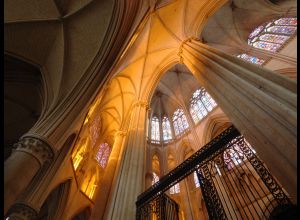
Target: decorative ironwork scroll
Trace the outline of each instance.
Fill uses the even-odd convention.
[[[203,196],[206,206],[208,210],[208,214],[211,219],[215,219],[226,220],[227,218],[221,202],[219,198],[218,193],[210,176],[209,171],[207,165],[204,165],[202,168],[209,178],[205,178],[199,170],[196,170],[197,176],[198,177]]]
[[[170,199],[170,204],[166,205],[166,197],[163,193],[171,187],[185,178],[193,172],[196,171],[200,186],[201,191],[210,219],[222,220],[229,219],[268,219],[278,212],[273,211],[283,209],[279,207],[292,206],[291,201],[277,182],[272,176],[265,165],[259,158],[256,153],[240,133],[232,126],[231,126],[162,178],[151,187],[139,196],[136,203],[137,207],[137,220],[156,219],[162,219],[167,220],[172,219],[176,219],[173,214],[167,215],[171,213],[178,213],[178,205]]]
[[[153,220],[151,219],[160,220],[179,220],[178,215],[179,208],[177,203],[165,194],[160,194],[160,195],[150,202],[143,205],[138,208],[136,215],[136,219],[139,220]]]

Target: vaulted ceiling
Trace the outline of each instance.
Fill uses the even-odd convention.
[[[33,65],[40,71],[45,91],[43,110],[45,110],[44,118],[40,124],[35,124],[31,131],[50,138],[60,138],[59,134],[53,133],[58,126],[64,131],[79,113],[85,114],[90,103],[97,90],[105,81],[111,68],[126,45],[145,11],[148,4],[142,5],[139,1],[111,0],[100,1],[96,0],[71,1],[65,0],[61,1],[55,0],[38,1],[34,0],[29,2],[24,0],[6,0],[4,4],[4,49],[6,54]],[[61,126],[62,122],[65,127]]]
[[[161,79],[157,87],[151,100],[151,104],[150,105],[152,114],[160,118],[166,115],[171,121],[174,111],[178,108],[184,109],[184,106],[186,106],[188,110],[190,101],[192,95],[200,86],[198,82],[195,78],[185,66],[181,64],[177,64],[166,72]]]
[[[200,34],[200,38],[207,44],[213,47],[218,48],[231,54],[236,54],[241,49],[247,48],[247,40],[249,35],[255,28],[269,20],[270,20],[295,13],[295,1],[276,1],[276,5],[272,1],[264,0],[254,1],[234,0],[230,0],[225,4],[212,16],[208,20],[203,30]]]

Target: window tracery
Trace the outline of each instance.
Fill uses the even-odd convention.
[[[189,126],[187,122],[186,116],[185,115],[182,109],[178,109],[174,112],[173,117],[173,124],[175,132],[175,135],[178,135],[184,132]]]
[[[152,116],[151,123],[151,142],[154,143],[159,143],[160,141],[160,135],[159,120],[155,115],[153,118]]]
[[[217,104],[216,103],[212,98],[206,91],[204,88],[199,88],[201,89],[197,89],[193,94],[190,103],[190,112],[193,119],[195,123],[199,122],[202,119],[208,114],[208,112],[212,111]]]
[[[96,116],[92,121],[90,125],[89,132],[90,130],[91,140],[91,144],[92,148],[95,146],[96,142],[99,137],[100,131],[101,118],[100,116]]]
[[[162,126],[163,136],[163,140],[167,142],[168,141],[172,139],[171,128],[169,119],[165,116],[164,116],[162,120]]]
[[[95,158],[98,162],[100,166],[104,169],[106,167],[108,160],[111,150],[111,149],[107,143],[103,143],[101,144],[100,144],[99,148],[95,157]]]
[[[251,32],[248,38],[248,44],[256,48],[257,48],[270,51],[275,52],[295,33],[296,33],[297,27],[296,28],[297,22],[297,18],[281,18],[270,22],[265,25],[261,25]]]

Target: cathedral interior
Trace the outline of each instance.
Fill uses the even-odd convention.
[[[185,220],[232,219],[296,219],[297,190],[297,0],[83,0],[79,1],[57,0],[4,0],[4,220],[11,220]]]

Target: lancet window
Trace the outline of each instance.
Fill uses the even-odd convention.
[[[159,143],[160,141],[160,135],[159,120],[155,115],[153,118],[152,116],[151,125],[151,142],[155,143]]]
[[[111,150],[110,146],[106,143],[101,143],[103,144],[100,144],[98,151],[95,157],[95,158],[98,162],[101,167],[104,168],[106,167],[109,157]]]
[[[199,122],[202,119],[208,114],[208,112],[212,111],[217,105],[215,101],[212,98],[206,91],[204,88],[199,88],[201,89],[198,89],[194,92],[190,102],[190,112],[193,119],[195,123]]]
[[[174,112],[173,117],[173,124],[175,132],[175,135],[178,135],[184,132],[189,126],[187,122],[186,115],[185,117],[184,113],[182,109],[178,109]]]
[[[167,142],[168,141],[172,139],[172,136],[170,122],[169,120],[165,115],[162,120],[162,126],[163,136],[163,140]]]
[[[297,29],[297,18],[281,18],[267,23],[256,28],[255,30],[251,32],[248,38],[248,44],[256,48],[257,48],[270,51],[275,52],[293,35],[296,33]]]

